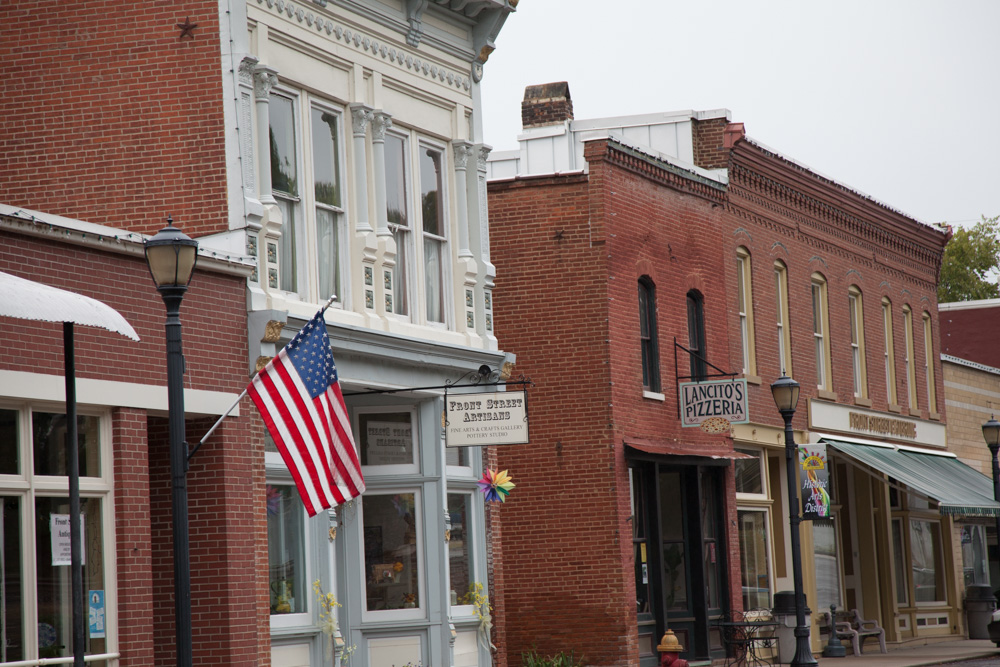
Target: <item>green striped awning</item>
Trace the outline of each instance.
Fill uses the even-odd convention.
[[[858,462],[885,474],[920,493],[938,501],[940,514],[971,516],[1000,516],[1000,504],[995,500],[992,480],[949,454],[922,453],[902,448],[857,443],[824,437],[820,440]]]

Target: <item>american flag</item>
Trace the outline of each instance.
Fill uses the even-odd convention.
[[[247,389],[296,483],[301,498],[310,517],[319,511],[345,502],[362,494],[365,488],[334,360],[331,350],[322,308],[303,328],[253,379]]]

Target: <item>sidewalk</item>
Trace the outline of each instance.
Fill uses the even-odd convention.
[[[954,661],[988,657],[995,657],[1000,666],[1000,650],[990,640],[955,640],[890,650],[887,654],[880,653],[877,646],[870,642],[862,656],[849,655],[844,658],[817,658],[820,667],[865,667],[872,665],[879,667],[914,667],[928,665],[937,665]]]

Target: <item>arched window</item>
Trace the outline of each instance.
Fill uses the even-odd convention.
[[[643,390],[659,393],[661,389],[658,362],[657,328],[656,315],[655,288],[648,276],[643,276],[638,282],[641,354],[642,358]]]
[[[689,334],[688,345],[690,352],[690,373],[693,380],[700,380],[705,379],[707,372],[707,366],[706,361],[707,357],[704,315],[704,299],[701,293],[696,290],[692,290],[687,293],[688,332]]]
[[[884,351],[886,382],[886,392],[887,400],[889,405],[897,405],[897,397],[895,371],[895,353],[892,314],[892,305],[891,300],[887,297],[883,297],[882,302],[884,333],[885,342]]]
[[[831,359],[830,346],[827,283],[825,278],[820,273],[814,273],[811,280],[814,338],[815,346],[816,379],[817,387],[821,390],[832,391],[832,382],[830,370],[830,363]]]
[[[849,308],[851,331],[851,342],[852,366],[854,382],[854,396],[858,398],[864,398],[868,397],[864,328],[863,306],[862,293],[857,286],[852,285],[849,289]]]
[[[787,269],[784,263],[779,260],[774,262],[776,306],[776,325],[778,341],[779,363],[779,372],[789,377],[793,377],[791,350],[791,339],[789,325],[788,285]]]
[[[748,250],[742,246],[737,249],[737,289],[742,351],[743,373],[747,375],[756,375],[752,285],[751,274],[751,258]]]

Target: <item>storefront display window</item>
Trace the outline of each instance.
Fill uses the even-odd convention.
[[[291,484],[267,484],[267,505],[270,603],[271,615],[303,613],[307,610],[309,591],[307,576],[305,524],[304,509],[295,486]]]
[[[666,608],[670,610],[687,608],[687,591],[685,577],[686,569],[682,514],[676,510],[682,506],[680,474],[673,472],[660,473],[660,512],[662,549],[661,553],[664,581]]]
[[[69,536],[71,523],[66,456],[66,417],[62,413],[33,410],[29,407],[0,409],[0,474],[6,475],[0,485],[0,502],[3,512],[0,531],[0,663],[42,658],[69,658],[73,650],[71,545]],[[80,502],[80,515],[76,518],[81,528],[83,590],[91,622],[85,630],[84,645],[87,656],[98,656],[113,651],[108,638],[115,636],[106,623],[116,615],[106,608],[106,602],[114,599],[113,583],[108,576],[115,552],[106,535],[106,525],[112,516],[111,482],[101,476],[110,468],[110,445],[105,436],[108,430],[102,416],[80,415],[78,421],[80,472],[87,479]],[[88,657],[88,663],[100,667],[107,662]]]
[[[964,586],[990,584],[989,576],[986,543],[985,526],[977,524],[966,524],[961,526],[961,542]]]
[[[416,452],[412,412],[363,412],[358,415],[358,428],[355,432],[359,440],[361,465],[366,466],[378,466],[383,468],[378,473],[407,472],[416,472]]]
[[[895,574],[896,600],[900,606],[906,606],[908,603],[908,589],[904,553],[903,520],[897,518],[892,521],[893,554]]]
[[[916,603],[946,602],[940,522],[921,519],[910,519],[911,564],[913,576],[914,595]]]
[[[738,453],[753,457],[734,460],[735,469],[736,493],[743,494],[761,495],[765,492],[763,482],[761,452],[757,450],[736,449]]]
[[[450,589],[451,605],[468,604],[467,596],[470,584],[474,581],[472,555],[472,542],[469,530],[472,506],[472,495],[464,493],[449,493],[447,497],[448,501],[448,513],[450,521],[450,530],[448,542]]]
[[[413,492],[365,494],[363,504],[363,524],[364,558],[367,610],[374,611],[420,608],[422,604],[420,597],[420,556],[419,493]]]
[[[827,609],[834,604],[841,607],[840,568],[839,570],[836,527],[834,519],[814,519],[812,523],[815,561],[817,605],[817,609]]]
[[[739,509],[738,514],[738,525],[741,556],[741,570],[743,605],[744,610],[771,608],[771,592],[768,541],[768,533],[767,510]]]

